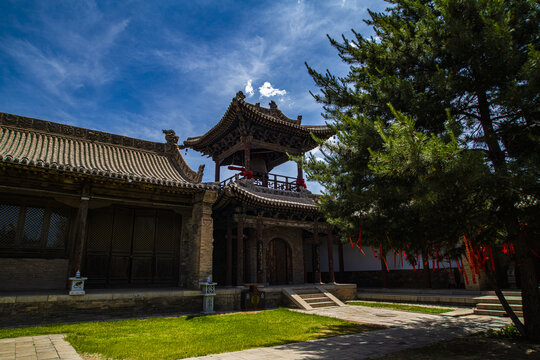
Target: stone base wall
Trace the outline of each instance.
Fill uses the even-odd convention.
[[[350,300],[355,300],[357,297],[357,284],[326,284],[322,286],[339,299],[344,302]]]
[[[95,291],[79,296],[72,296],[64,294],[38,295],[10,295],[0,296],[0,327],[6,327],[26,325],[36,325],[44,323],[107,320],[127,318],[142,318],[152,316],[198,314],[202,312],[203,298],[199,290],[152,290],[146,289],[139,291],[131,289],[114,292]],[[242,310],[242,295],[248,289],[236,288],[218,288],[216,292],[214,309],[218,312],[237,311]],[[293,303],[283,294],[281,287],[260,288],[264,296],[264,309],[270,309],[280,307],[294,307]],[[356,284],[323,284],[323,286],[342,301],[356,299]]]
[[[66,322],[145,317],[161,315],[175,315],[196,314],[202,312],[202,296],[200,291],[191,290],[159,291],[137,293],[133,292],[125,293],[89,294],[79,296],[57,295],[0,296],[0,327],[41,324],[48,322]],[[240,310],[240,289],[218,290],[215,299],[215,311],[221,311]]]
[[[351,283],[355,284],[360,288],[379,288],[383,287],[382,282],[382,276],[381,271],[354,271],[341,273],[336,272],[336,279],[341,283]],[[425,287],[424,275],[422,271],[406,270],[392,270],[387,273],[388,279],[388,288],[411,288],[416,289]],[[456,269],[450,273],[443,269],[431,271],[431,280],[432,288],[436,289],[459,288],[464,288],[465,284],[461,275]],[[451,285],[450,276],[455,277],[455,285]],[[323,282],[327,276],[327,273],[323,273]]]
[[[51,259],[29,258],[0,258],[0,291],[48,290],[57,290],[66,289],[67,283],[67,277],[68,259]]]

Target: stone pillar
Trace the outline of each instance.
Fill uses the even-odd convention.
[[[335,283],[334,263],[333,254],[333,234],[331,229],[330,228],[328,235],[328,261],[329,271],[330,283]]]
[[[207,278],[212,276],[213,237],[213,229],[212,206],[217,198],[217,191],[213,190],[208,190],[195,196],[192,213],[193,238],[189,250],[189,257],[190,263],[187,264],[188,271],[187,278],[187,285],[191,288],[198,289],[201,282],[205,282]]]
[[[244,283],[243,264],[243,259],[244,231],[244,220],[242,215],[239,215],[237,226],[237,264],[236,281],[236,285],[239,286]]]
[[[257,239],[256,250],[257,252],[256,257],[256,261],[257,283],[263,283],[263,223],[262,219],[258,219],[257,226]]]
[[[232,219],[230,216],[227,218],[226,241],[226,285],[232,286],[233,282],[232,280],[233,246],[232,223]]]

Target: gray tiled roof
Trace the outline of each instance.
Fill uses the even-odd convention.
[[[192,188],[205,188],[206,184],[201,183],[202,169],[196,172],[189,168],[175,145],[151,142],[97,131],[4,113],[0,113],[0,163],[8,163],[37,168],[52,169],[67,172],[173,187]]]
[[[242,92],[238,92],[236,96],[234,97],[225,114],[219,122],[204,135],[196,137],[191,137],[185,140],[182,147],[191,147],[198,151],[205,146],[222,137],[226,134],[231,125],[235,120],[237,112],[244,112],[254,121],[274,129],[278,129],[286,133],[296,134],[311,139],[311,134],[324,139],[328,138],[334,133],[327,125],[301,125],[301,116],[296,120],[288,118],[279,110],[275,104],[270,109],[262,107],[258,104],[250,104],[245,101],[245,96]],[[318,145],[314,142],[310,149]]]
[[[258,207],[277,208],[284,208],[299,211],[317,212],[318,208],[314,200],[313,194],[305,189],[300,192],[290,191],[281,191],[255,185],[247,179],[231,182],[224,187],[216,204],[220,203],[225,204],[228,198],[237,198],[242,201]]]

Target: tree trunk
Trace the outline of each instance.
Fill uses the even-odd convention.
[[[486,274],[491,286],[494,289],[495,293],[504,309],[520,333],[524,336],[526,335],[526,330],[523,324],[517,316],[509,304],[501,290],[498,281],[496,274],[488,269],[486,269]]]
[[[386,267],[385,258],[383,258],[384,254],[381,253],[379,257],[380,258],[381,272],[381,281],[383,288],[388,288],[388,272]]]
[[[498,200],[499,204],[503,210],[502,218],[508,234],[508,239],[515,244],[515,252],[517,266],[520,272],[522,296],[523,311],[526,333],[528,338],[540,342],[540,292],[538,286],[538,280],[531,251],[526,239],[521,234],[519,219],[516,212],[515,205],[519,198],[514,194],[508,170],[504,153],[499,144],[499,139],[494,129],[490,114],[489,104],[485,93],[481,91],[478,95],[478,104],[480,115],[480,120],[488,150],[488,156],[493,165],[495,173],[500,180],[503,193]]]
[[[426,289],[432,288],[431,275],[431,274],[428,257],[424,251],[422,253],[423,273],[424,281],[424,285]]]

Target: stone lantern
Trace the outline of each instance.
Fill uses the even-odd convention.
[[[210,277],[208,277],[206,282],[200,282],[203,299],[203,314],[210,314],[214,313],[214,298],[216,295],[215,288],[217,283],[211,281]]]

